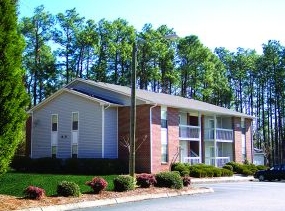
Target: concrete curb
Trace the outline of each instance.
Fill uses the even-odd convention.
[[[249,181],[253,181],[257,180],[252,177],[254,176],[245,176],[235,175],[231,177],[227,177],[211,178],[191,178],[191,184],[198,184],[209,183],[213,183],[230,182],[242,182]]]
[[[92,201],[86,201],[77,203],[67,204],[61,205],[47,206],[17,210],[18,211],[64,211],[68,210],[79,209],[109,205],[122,203],[139,201],[143,200],[161,198],[176,197],[174,196],[190,195],[194,194],[211,193],[215,191],[211,188],[195,188],[190,190],[178,192],[172,192],[155,194],[151,194],[141,195],[129,197],[123,197],[111,199],[107,199]]]

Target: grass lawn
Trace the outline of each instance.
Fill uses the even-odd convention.
[[[23,194],[23,190],[30,185],[36,186],[45,189],[47,197],[48,196],[56,195],[57,184],[62,181],[70,181],[74,182],[79,185],[82,194],[83,193],[88,192],[92,190],[89,186],[85,185],[86,182],[91,180],[95,176],[89,175],[90,176],[83,175],[85,176],[75,175],[68,175],[46,174],[38,174],[26,173],[8,172],[0,177],[0,194],[10,195],[20,197],[24,196]],[[118,175],[109,175],[107,176],[102,176],[108,183],[107,190],[113,190],[113,178]]]

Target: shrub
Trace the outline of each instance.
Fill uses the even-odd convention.
[[[225,168],[222,168],[221,171],[221,176],[225,177],[228,176],[233,176],[233,171],[230,170]]]
[[[231,165],[226,165],[228,164],[225,165],[221,168],[227,169],[231,171],[233,171],[233,166]]]
[[[256,168],[257,166],[257,170],[267,170],[269,168],[267,166],[261,165],[257,165]]]
[[[125,191],[132,190],[136,187],[135,186],[134,178],[128,175],[121,175],[113,179],[114,187],[114,191],[121,192]]]
[[[41,188],[34,186],[29,186],[24,190],[24,194],[26,198],[31,199],[36,199],[38,200],[44,197],[45,195],[45,190]]]
[[[150,186],[155,184],[156,182],[155,176],[151,174],[147,174],[146,173],[137,175],[136,176],[137,185],[143,188],[149,188]]]
[[[93,189],[94,193],[98,194],[102,192],[108,185],[107,181],[104,179],[100,177],[95,177],[90,181],[86,182],[86,185],[90,186]]]
[[[157,182],[156,185],[158,187],[166,187],[176,189],[181,189],[183,187],[183,183],[182,179],[177,173],[171,172],[162,172],[155,175],[155,177]]]
[[[221,177],[222,176],[222,172],[221,168],[213,168],[212,172],[213,170],[213,176],[216,177]]]
[[[186,176],[188,176],[190,175],[190,171],[189,170],[187,171],[183,171],[179,174],[183,177]]]
[[[207,174],[204,169],[197,168],[193,168],[190,172],[190,176],[193,177],[198,178],[202,178],[207,176]]]
[[[187,176],[183,176],[185,177],[182,177],[183,185],[184,187],[188,187],[191,183],[191,177]]]
[[[81,193],[80,194],[80,189],[78,185],[75,183],[73,182],[64,181],[60,182],[57,186],[57,194],[60,196],[65,196],[63,197],[72,196],[79,197]]]
[[[233,168],[233,172],[237,173],[241,173],[242,171],[242,164],[234,162],[235,161],[231,161],[231,162],[226,163],[226,165],[231,165]]]
[[[188,165],[187,167],[184,163],[175,163],[173,164],[172,165],[171,170],[174,171],[178,171],[182,177],[183,175],[182,176],[182,172],[184,172],[183,174],[188,174],[188,176],[190,172],[189,171]]]

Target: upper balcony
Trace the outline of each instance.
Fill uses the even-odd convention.
[[[195,140],[199,141],[201,137],[200,138],[201,131],[200,133],[201,129],[200,126],[181,125],[179,125],[179,136],[180,140]]]
[[[217,129],[209,128],[204,130],[204,139],[207,141],[214,141],[216,139],[216,141],[225,142],[233,142],[233,130],[231,129],[215,128]],[[216,137],[215,136],[216,133]]]

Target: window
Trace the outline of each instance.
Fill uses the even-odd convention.
[[[56,114],[52,114],[52,131],[58,131],[58,115]]]
[[[167,108],[162,106],[161,109],[161,128],[167,128]]]
[[[52,158],[56,158],[57,151],[58,137],[58,115],[56,114],[52,114],[51,119],[51,150]]]
[[[162,129],[161,132],[161,162],[163,163],[167,163],[168,161],[168,144],[167,133],[167,129]]]
[[[72,112],[72,130],[78,130],[78,123],[79,117],[78,119],[79,115],[78,112],[74,112],[73,114]]]
[[[72,147],[72,158],[77,158],[78,150],[78,145],[76,144],[77,145],[73,144]]]
[[[78,132],[79,128],[79,113],[77,112],[73,112],[72,115],[72,129],[71,134],[72,144],[71,148],[72,154],[72,158],[77,158],[78,152],[78,140],[79,130]]]
[[[168,128],[167,121],[167,107],[163,107],[162,105],[161,110],[161,162],[163,163],[167,163],[168,161],[168,133],[167,126]]]

